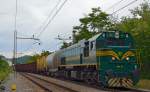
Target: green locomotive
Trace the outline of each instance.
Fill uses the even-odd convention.
[[[123,32],[119,31],[110,31],[108,32],[102,32],[87,40],[82,40],[79,42],[69,47],[59,51],[57,51],[47,57],[48,70],[46,71],[52,76],[57,76],[64,77],[70,79],[82,80],[87,82],[89,83],[93,83],[100,84],[105,86],[114,87],[131,87],[136,84],[139,80],[139,66],[137,62],[136,54],[136,50],[134,44],[134,42],[132,36],[128,33]]]

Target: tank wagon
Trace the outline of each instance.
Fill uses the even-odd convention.
[[[46,55],[41,55],[43,56],[38,57],[36,61],[35,60],[36,66],[36,72],[40,74],[46,74],[47,73],[48,65],[46,61],[47,57]]]
[[[83,80],[87,82],[97,83],[105,86],[114,87],[130,87],[134,85],[138,82],[139,78],[139,66],[137,62],[136,55],[136,48],[135,50],[134,42],[132,36],[128,33],[123,32],[119,31],[112,31],[108,32],[102,32],[87,40],[83,40],[69,47],[62,50],[56,52],[48,56],[46,63],[47,61],[48,63],[48,67],[49,67],[47,72],[52,76],[59,76],[71,79]]]

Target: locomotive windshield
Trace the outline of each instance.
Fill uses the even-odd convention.
[[[98,40],[96,44],[97,46],[97,48],[104,47],[116,47],[114,46],[119,47],[117,46],[124,47],[131,47],[129,48],[133,47],[133,43],[131,35],[127,34],[128,33],[114,32],[106,32],[102,34],[103,39]]]
[[[109,39],[106,39],[106,45],[109,46],[130,46],[131,47],[132,46],[132,42],[127,39],[122,39],[113,38]]]

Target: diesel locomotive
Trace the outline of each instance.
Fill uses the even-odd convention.
[[[38,67],[40,67],[41,71],[50,76],[59,77],[63,77],[67,79],[72,79],[85,81],[85,82],[98,84],[109,87],[131,87],[136,84],[139,80],[139,65],[137,61],[136,55],[136,51],[134,41],[131,35],[128,33],[120,31],[108,31],[106,32],[102,32],[87,40],[82,40],[77,43],[66,48],[55,52],[46,57],[46,59],[41,61],[43,63],[39,63],[40,60],[37,61],[37,74],[39,70]],[[42,65],[44,65],[43,69]]]

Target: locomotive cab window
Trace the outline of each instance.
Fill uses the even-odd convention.
[[[89,41],[87,42],[85,42],[84,53],[84,57],[88,57],[89,55]]]
[[[66,59],[67,58],[63,57],[61,59],[61,65],[65,65],[66,63]]]
[[[94,50],[95,48],[95,41],[92,41],[90,44],[90,50]]]

